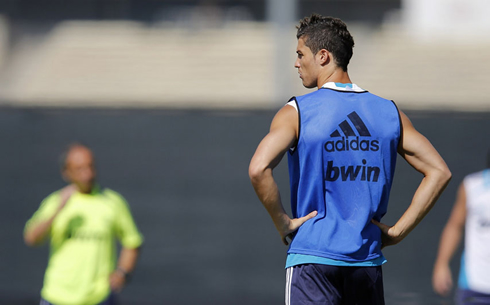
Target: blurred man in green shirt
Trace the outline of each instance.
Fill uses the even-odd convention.
[[[93,155],[89,148],[79,144],[74,144],[69,147],[62,160],[62,175],[69,185],[51,194],[43,200],[40,207],[26,224],[24,232],[24,238],[27,245],[32,246],[38,245],[49,236],[50,240],[50,256],[44,279],[44,283],[41,293],[41,304],[70,305],[115,304],[114,294],[121,291],[136,263],[142,241],[142,237],[135,224],[127,204],[123,197],[111,189],[101,189],[95,182],[96,174]],[[121,243],[122,249],[116,265],[116,238]]]

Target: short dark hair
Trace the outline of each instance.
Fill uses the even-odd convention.
[[[322,49],[325,49],[333,54],[336,64],[345,71],[353,54],[354,41],[345,24],[342,20],[330,16],[325,17],[318,14],[313,14],[309,17],[306,17],[300,20],[300,23],[297,27],[297,39],[303,37],[306,46],[315,54]]]

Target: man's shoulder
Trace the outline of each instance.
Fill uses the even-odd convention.
[[[319,95],[321,95],[321,91],[323,90],[314,90],[314,91],[301,95],[292,96],[294,97],[290,99],[292,100],[294,99],[296,100],[300,100],[304,99],[313,98]]]
[[[365,94],[369,96],[378,101],[382,101],[390,105],[394,105],[396,107],[394,100],[386,98],[376,94],[369,92],[365,92]]]
[[[484,170],[483,170],[475,172],[469,174],[464,177],[464,181],[473,181],[482,179],[485,173],[490,173],[490,170],[486,169]]]
[[[471,173],[464,177],[462,184],[463,184],[466,191],[469,192],[482,189],[482,188],[487,189],[490,187],[490,169],[485,169],[480,171]]]
[[[61,189],[55,191],[51,193],[42,200],[38,207],[38,211],[50,211],[56,209],[56,208],[59,204],[60,200],[60,195]]]
[[[467,174],[465,177],[465,178],[480,177],[484,174],[485,171],[489,171],[486,169],[482,170],[481,170]]]
[[[372,93],[368,91],[343,91],[330,89],[326,88],[324,88],[302,95],[292,97],[289,102],[294,101],[298,104],[304,105],[305,104],[310,104],[323,103],[323,101],[327,100],[332,102],[337,101],[343,103],[344,99],[342,98],[342,94],[352,93],[356,94],[355,99],[349,98],[350,101],[355,101],[371,103],[377,107],[383,109],[396,110],[398,113],[398,107],[394,101]]]
[[[125,202],[125,198],[118,192],[112,189],[104,187],[105,188],[102,188],[100,192],[101,194],[109,199]]]
[[[59,190],[54,191],[45,197],[42,202],[45,203],[45,202],[49,202],[54,200],[58,200],[59,197],[62,189],[57,189]]]
[[[316,90],[302,95],[298,95],[294,96],[289,100],[288,105],[292,102],[299,106],[300,105],[313,104],[316,102],[314,101],[319,102],[325,99],[326,97],[322,91],[323,90]]]

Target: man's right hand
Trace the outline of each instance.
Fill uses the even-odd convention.
[[[24,236],[25,243],[30,246],[35,246],[41,243],[44,239],[48,233],[51,226],[54,220],[60,212],[66,205],[67,202],[77,189],[75,185],[71,184],[61,189],[60,194],[60,202],[54,214],[50,218],[45,221],[36,224],[30,229],[25,231]]]
[[[292,219],[287,216],[283,225],[277,226],[276,227],[276,228],[281,236],[282,241],[285,245],[289,245],[289,243],[287,239],[288,238],[292,241],[293,233],[296,231],[308,220],[315,217],[317,215],[317,211],[314,211],[303,217],[297,218]]]
[[[77,191],[77,189],[76,185],[72,184],[71,184],[61,189],[60,194],[60,204],[58,207],[58,212],[62,210],[65,206],[70,197]]]
[[[451,271],[448,265],[439,264],[434,267],[432,282],[433,288],[435,292],[442,296],[448,296],[453,286],[452,275]]]

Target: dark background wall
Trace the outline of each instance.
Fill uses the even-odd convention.
[[[32,21],[39,21],[75,19],[105,20],[110,19],[121,19],[153,22],[166,15],[161,13],[177,7],[205,7],[216,6],[225,9],[241,7],[246,10],[250,20],[265,21],[267,17],[266,8],[268,0],[116,0],[70,0],[66,1],[52,0],[2,0],[0,4],[0,12],[15,20]],[[335,16],[347,21],[354,21],[381,22],[385,13],[401,7],[401,0],[298,0],[298,18],[309,15],[314,12],[326,15]]]
[[[81,141],[91,146],[96,154],[101,183],[120,192],[128,199],[135,218],[146,240],[133,280],[120,297],[123,304],[283,304],[284,268],[286,252],[265,210],[257,199],[248,179],[248,163],[259,141],[266,133],[274,112],[215,111],[127,110],[87,109],[81,110],[0,108],[0,184],[0,238],[2,246],[0,253],[0,304],[37,304],[48,255],[46,246],[39,248],[27,248],[22,241],[23,226],[45,196],[64,185],[59,175],[57,159],[61,150],[70,142]],[[384,250],[388,262],[384,267],[386,304],[451,304],[450,300],[443,300],[434,295],[431,288],[431,273],[440,234],[452,206],[457,187],[464,175],[483,168],[486,151],[489,147],[490,113],[460,113],[408,112],[415,126],[429,138],[445,159],[453,172],[453,180],[433,210],[402,244]],[[399,159],[388,213],[383,220],[389,224],[394,223],[407,207],[422,176]],[[287,170],[284,162],[274,173],[282,190],[285,205],[289,205]],[[458,263],[456,258],[453,265],[456,274]]]

